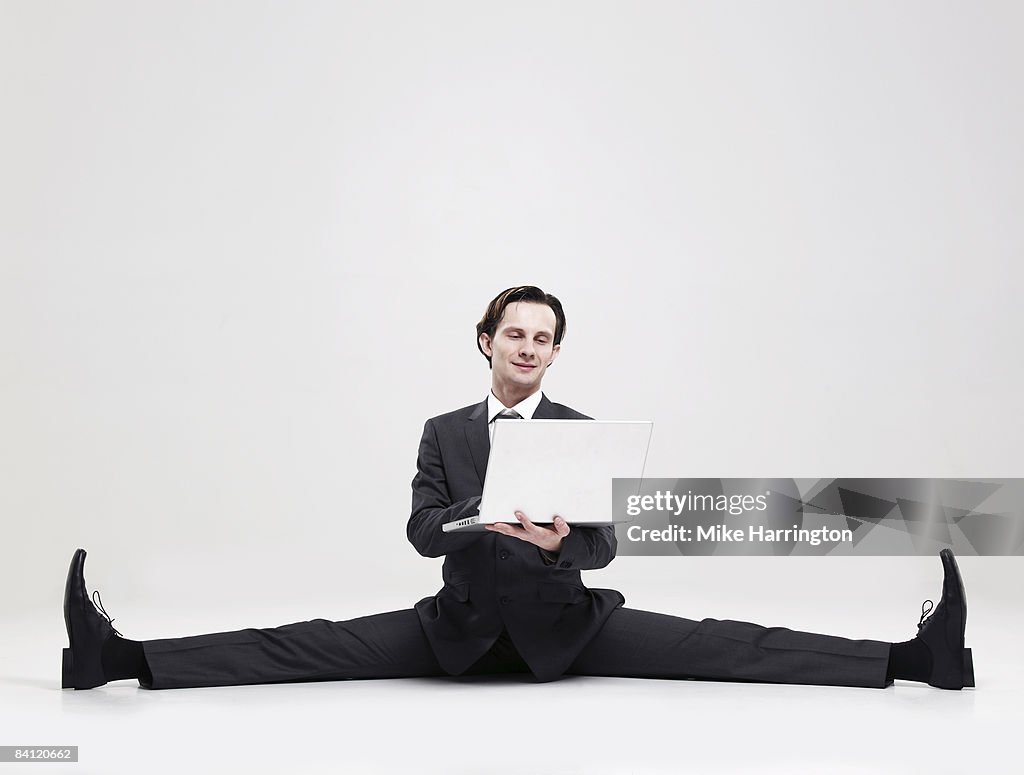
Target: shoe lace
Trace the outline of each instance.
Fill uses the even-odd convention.
[[[114,619],[106,612],[104,607],[98,590],[94,590],[92,597],[93,604],[104,618],[106,619],[111,626],[111,628],[119,637],[123,637],[123,635],[113,627],[113,623]]]
[[[921,629],[929,617],[934,608],[934,604],[932,600],[928,599],[922,603],[922,610],[919,622],[917,626],[919,630]]]

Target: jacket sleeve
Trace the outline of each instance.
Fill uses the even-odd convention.
[[[467,547],[485,535],[487,531],[462,531],[446,533],[442,529],[442,524],[478,514],[481,496],[477,496],[454,503],[450,499],[439,445],[432,419],[425,423],[417,460],[417,472],[412,482],[412,510],[407,525],[407,537],[419,554],[428,557],[438,557]]]
[[[569,535],[565,539],[558,555],[541,551],[542,559],[554,568],[563,569],[585,570],[602,568],[608,565],[616,556],[617,542],[614,525],[597,527],[571,527]]]

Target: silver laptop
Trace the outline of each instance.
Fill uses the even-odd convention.
[[[479,515],[443,524],[444,531],[485,529],[485,525],[500,522],[517,523],[514,511],[522,511],[533,523],[550,524],[559,515],[571,525],[606,525],[612,523],[612,478],[642,479],[653,426],[653,421],[623,421],[526,419],[496,421],[492,438]]]

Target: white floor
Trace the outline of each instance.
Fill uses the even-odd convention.
[[[526,678],[389,680],[157,691],[146,691],[126,680],[90,692],[58,689],[62,622],[55,616],[25,616],[7,623],[5,664],[0,670],[0,745],[79,745],[80,762],[44,765],[46,769],[82,773],[153,773],[244,769],[251,772],[518,773],[821,772],[1019,772],[1023,680],[1018,645],[1024,632],[1016,606],[1001,613],[988,606],[983,615],[992,625],[968,630],[979,682],[976,689],[953,693],[903,681],[885,690],[798,686],[580,678],[539,685]],[[162,623],[179,631],[189,616],[195,632],[212,630],[216,617],[209,611],[199,620],[193,612]],[[1,764],[0,772],[38,772],[38,764]]]

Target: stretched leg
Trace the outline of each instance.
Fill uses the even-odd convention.
[[[615,610],[602,629],[574,661],[568,672],[572,674],[651,678],[724,680],[876,687],[885,687],[890,643],[870,640],[854,640],[728,620],[705,619],[700,622],[663,614],[624,608]]]
[[[946,690],[975,686],[972,650],[965,647],[967,607],[963,581],[952,550],[944,548],[940,553],[944,573],[941,602],[931,609],[932,601],[926,601],[916,635],[911,641],[893,644],[871,640],[855,640],[726,620],[705,619],[701,622],[633,609],[616,609],[601,630],[576,659],[568,672],[578,674],[662,678],[683,678],[874,687],[885,687],[893,678],[920,681]]]
[[[187,637],[144,641],[143,647],[152,680],[140,679],[144,686],[153,689],[372,678],[391,678],[445,675],[434,656],[414,610],[408,609],[337,622],[320,619],[264,629],[251,629]]]
[[[138,678],[142,685],[151,688],[191,687],[283,682],[443,675],[413,609],[368,616],[341,622],[332,622],[321,619],[266,629],[248,629],[232,632],[140,642],[123,638],[113,627],[96,592],[90,602],[84,579],[85,550],[78,549],[73,556],[65,587],[64,612],[70,646],[62,652],[62,688],[89,689],[117,679]]]

